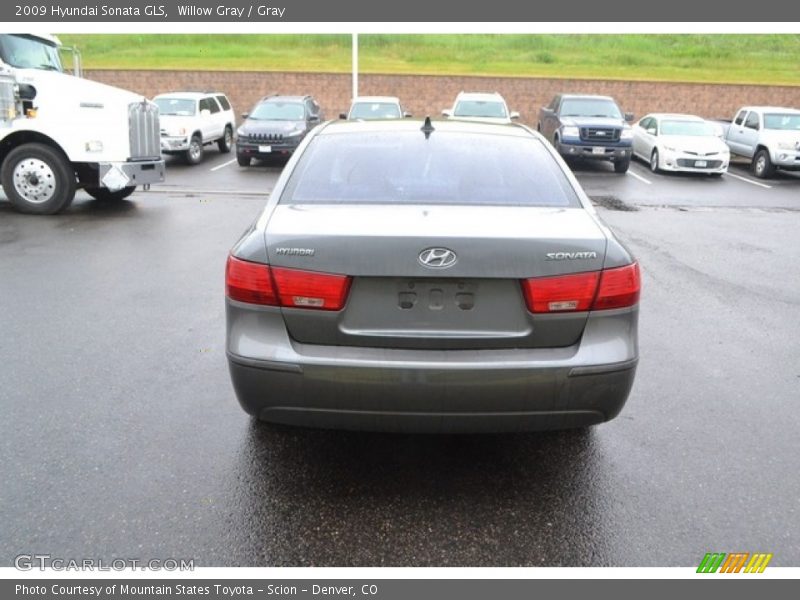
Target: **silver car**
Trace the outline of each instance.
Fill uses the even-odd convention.
[[[233,385],[241,405],[250,414],[267,421],[321,427],[390,431],[441,432],[524,431],[588,426],[614,418],[621,410],[632,386],[638,358],[637,329],[640,276],[637,262],[602,222],[567,166],[542,137],[525,126],[409,119],[393,121],[329,122],[310,133],[286,166],[263,212],[230,252],[226,271],[227,353]]]

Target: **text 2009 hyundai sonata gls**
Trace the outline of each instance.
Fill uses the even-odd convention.
[[[588,426],[617,416],[630,393],[638,357],[637,328],[640,275],[636,261],[600,220],[567,167],[540,135],[525,127],[446,121],[405,121],[333,122],[314,129],[287,165],[260,217],[233,248],[226,267],[227,353],[233,385],[244,410],[264,420],[310,426],[373,430],[452,432],[526,431]]]

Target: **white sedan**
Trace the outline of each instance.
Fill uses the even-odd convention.
[[[676,171],[705,173],[714,176],[719,176],[727,171],[730,158],[729,149],[721,137],[722,132],[720,127],[697,116],[680,114],[649,114],[640,120],[633,128],[633,155],[648,163],[652,172],[665,171]]]

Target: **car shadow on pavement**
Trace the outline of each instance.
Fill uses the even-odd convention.
[[[237,517],[251,528],[245,536],[233,529],[229,533],[231,547],[242,549],[238,565],[401,566],[608,564],[611,559],[603,554],[609,535],[603,518],[606,460],[592,429],[521,434],[451,435],[419,435],[360,433],[293,428],[266,424],[253,420],[241,446],[233,485],[236,506],[245,512]]]

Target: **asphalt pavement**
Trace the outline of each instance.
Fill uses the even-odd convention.
[[[316,565],[321,566],[693,566],[708,552],[771,552],[774,566],[800,565],[800,478],[797,474],[800,384],[800,180],[791,175],[761,182],[738,166],[720,180],[654,174],[637,162],[626,175],[615,175],[609,165],[576,165],[575,171],[604,218],[639,258],[643,272],[640,369],[628,404],[617,419],[592,430],[492,436],[409,436],[294,429],[256,423],[241,411],[230,387],[224,352],[224,264],[228,249],[257,215],[281,170],[279,165],[244,168],[212,149],[202,164],[192,168],[170,161],[166,183],[111,207],[82,196],[62,216],[34,217],[17,214],[0,197],[0,453],[0,565],[11,565],[16,554],[43,552],[66,558],[187,558],[202,566]]]

